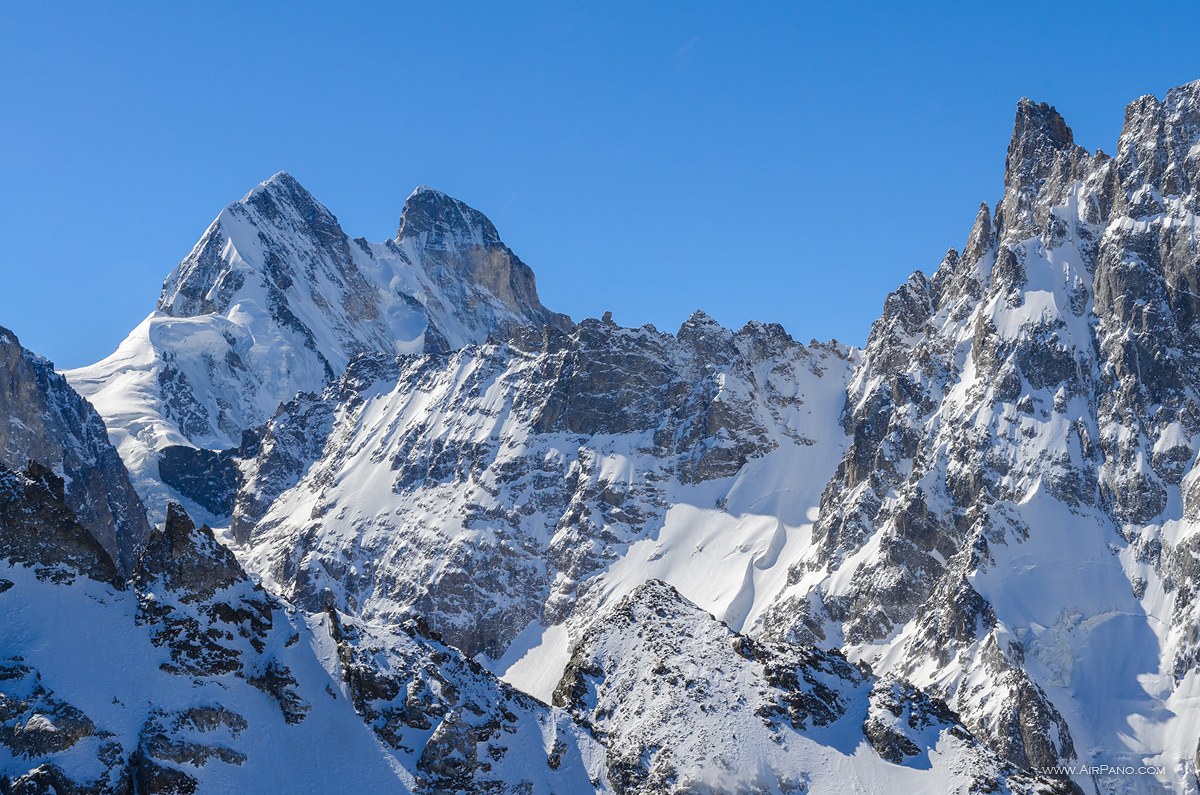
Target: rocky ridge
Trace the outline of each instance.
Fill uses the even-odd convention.
[[[888,298],[850,387],[844,424],[852,441],[824,494],[810,554],[790,571],[788,592],[759,624],[764,635],[840,645],[852,656],[904,674],[955,706],[966,722],[1015,765],[1049,766],[1070,759],[1119,765],[1161,764],[1164,776],[1098,778],[1087,783],[1105,793],[1194,788],[1193,738],[1171,715],[1195,687],[1190,576],[1177,567],[1192,535],[1186,506],[1196,458],[1197,370],[1195,218],[1200,82],[1171,90],[1163,102],[1146,96],[1130,105],[1116,155],[1086,153],[1053,107],[1021,101],[1007,163],[1004,197],[993,216],[984,205],[962,254],[952,250],[931,279],[918,273]],[[1102,650],[1115,642],[1132,651],[1117,661]]]
[[[668,514],[683,499],[707,509],[728,499],[746,462],[766,456],[820,466],[811,436],[831,427],[852,355],[843,348],[799,345],[780,328],[753,324],[734,334],[699,313],[673,335],[585,320],[570,335],[549,331],[519,335],[506,345],[471,347],[447,354],[356,360],[323,396],[302,396],[281,409],[239,467],[245,481],[236,498],[231,527],[241,555],[278,592],[314,611],[329,592],[341,609],[386,622],[420,616],[459,649],[499,659],[525,628],[556,625],[617,596],[596,579],[640,545],[640,559],[675,560],[654,544],[680,522]],[[787,530],[769,534],[741,553],[748,567],[754,555],[779,554]]]

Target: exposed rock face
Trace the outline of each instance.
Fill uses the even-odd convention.
[[[239,446],[244,432],[267,421],[281,404],[302,392],[320,392],[356,355],[442,351],[509,335],[523,325],[567,330],[570,319],[547,310],[538,300],[533,272],[501,242],[493,225],[482,214],[435,190],[420,187],[406,202],[397,238],[378,245],[346,236],[335,217],[289,175],[279,173],[224,210],[165,282],[156,310],[104,362],[66,374],[76,388],[102,408],[116,443],[154,517],[161,518],[181,483],[195,485],[194,475],[213,462],[185,460],[187,448],[222,450]],[[228,503],[217,497],[193,503],[213,516],[228,519]],[[167,448],[172,452],[160,473],[159,454]]]
[[[441,301],[429,310],[434,337],[443,345],[459,347],[465,342],[482,342],[480,332],[506,340],[521,326],[545,327],[565,331],[572,325],[567,317],[547,310],[538,300],[534,272],[504,244],[492,222],[481,213],[462,202],[434,189],[422,186],[415,190],[404,206],[394,244],[401,250],[413,252],[424,264],[425,271],[438,289],[434,294]],[[451,319],[466,328],[455,329]],[[438,350],[431,343],[426,349]]]
[[[502,243],[494,226],[482,213],[430,187],[417,188],[404,206],[397,236],[381,246],[346,237],[335,217],[290,176],[281,172],[229,207],[217,219],[191,253],[165,281],[157,309],[165,315],[180,318],[230,314],[237,305],[264,299],[262,307],[286,337],[292,333],[324,373],[315,381],[303,378],[303,368],[289,367],[280,397],[319,387],[338,374],[357,353],[460,347],[494,333],[506,335],[522,324],[565,328],[570,321],[544,308],[538,300],[533,272]],[[258,241],[240,233],[243,225],[257,232]],[[304,353],[299,350],[285,353],[302,361]]]
[[[234,502],[240,482],[239,472],[233,461],[236,450],[216,451],[194,448],[183,444],[163,448],[158,463],[159,474],[163,483],[184,497],[191,500],[207,511],[218,516],[229,516],[233,513]]]
[[[332,429],[336,405],[334,401],[322,400],[320,395],[305,393],[284,404],[262,431],[236,450],[230,464],[235,467],[242,461],[253,463],[237,469],[237,487],[234,492],[231,528],[235,540],[243,544],[249,541],[254,529],[277,498],[296,485],[312,464],[319,460]]]
[[[1056,109],[1044,103],[1036,103],[1024,98],[1018,104],[1012,139],[1009,146],[1005,172],[1004,197],[998,213],[997,225],[1008,231],[1017,230],[1038,235],[1054,234],[1053,208],[1060,205],[1076,182],[1086,179],[1090,160],[1086,151],[1074,143],[1073,133]]]
[[[6,747],[15,756],[27,758],[45,757],[66,751],[97,732],[95,724],[77,708],[57,698],[42,686],[40,676],[33,670],[10,659],[0,665],[0,674],[5,684],[5,692],[1,697],[3,727],[0,731],[0,744]]]
[[[123,586],[123,580],[109,554],[88,530],[79,524],[74,513],[67,504],[63,480],[41,464],[31,461],[24,472],[13,472],[0,465],[0,551],[10,562],[35,567],[40,578],[70,581],[77,573],[119,588]]]
[[[160,587],[182,594],[188,601],[205,600],[248,579],[232,553],[214,538],[210,529],[206,527],[197,528],[180,505],[173,504],[168,507],[167,519],[163,526],[155,529],[139,560],[134,582],[144,588]],[[262,593],[261,589],[255,589],[255,593]]]
[[[81,524],[104,549],[123,575],[128,573],[139,548],[150,532],[145,511],[114,448],[109,444],[104,422],[91,405],[76,394],[48,361],[24,349],[10,331],[0,327],[0,463],[11,470],[24,470],[31,460],[59,476],[66,502]]]
[[[335,643],[344,685],[355,709],[388,747],[404,760],[416,776],[415,789],[420,792],[505,793],[531,791],[546,785],[553,791],[580,792],[605,789],[601,747],[562,710],[553,709],[499,682],[481,667],[446,645],[420,621],[410,621],[398,628],[366,623],[342,615],[329,599],[323,622]]]

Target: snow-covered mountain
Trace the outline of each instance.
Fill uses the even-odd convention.
[[[0,533],[15,581],[124,605],[139,632],[224,667],[193,675],[232,678],[274,698],[283,723],[260,736],[285,737],[333,693],[356,718],[355,730],[400,785],[420,791],[794,792],[967,791],[1200,792],[1200,643],[1197,638],[1200,411],[1200,81],[1130,104],[1115,155],[1085,152],[1050,105],[1019,102],[1000,202],[982,206],[962,252],[951,250],[931,276],[915,273],[889,297],[864,349],[795,340],[771,323],[729,331],[698,312],[674,334],[591,319],[575,324],[538,303],[532,275],[479,212],[424,188],[409,197],[396,239],[378,245],[346,238],[334,218],[291,178],[279,174],[225,210],[165,285],[158,308],[108,360],[65,375],[97,407],[154,521],[171,520],[148,536],[85,513],[95,499],[69,496],[77,471],[106,456],[93,429],[54,432],[100,451],[71,457],[12,435],[43,412],[46,390],[12,389],[5,458],[13,504],[48,517],[58,476],[67,484],[56,511],[77,515],[90,543],[62,529],[35,543]],[[166,546],[198,550],[173,567],[161,563]],[[83,571],[70,582],[35,575],[39,567]],[[84,595],[73,582],[97,582],[123,596]],[[196,531],[171,499],[217,528]],[[222,646],[223,621],[250,645]],[[18,655],[30,638],[9,632],[2,641]],[[257,686],[274,661],[291,673]],[[215,591],[187,560],[223,579]]]
[[[159,471],[161,451],[179,447],[177,459],[188,458],[187,449],[220,450],[240,445],[244,433],[269,419],[281,403],[301,392],[319,391],[361,353],[410,353],[455,349],[532,324],[567,329],[569,320],[544,308],[538,300],[532,271],[503,244],[490,220],[464,204],[431,188],[417,188],[405,203],[396,237],[378,245],[346,236],[333,215],[288,174],[280,172],[222,211],[187,256],[167,278],[155,309],[106,360],[65,374],[75,388],[100,410],[152,516],[161,520],[172,494],[168,484],[179,467]]]
[[[751,708],[737,692],[683,701],[725,725],[756,728],[748,755],[766,761],[760,770],[726,766],[713,786],[765,792],[842,792],[848,765],[854,780],[869,786],[909,763],[905,781],[915,792],[963,782],[987,791],[1054,792],[1055,782],[1022,774],[982,747],[944,707],[900,686],[880,714],[869,676],[836,653],[789,646],[782,657],[735,634],[662,583],[648,583],[594,620],[555,693],[555,708],[513,689],[444,641],[422,619],[381,620],[344,611],[328,589],[319,608],[308,612],[290,607],[248,576],[234,554],[206,527],[197,528],[179,505],[169,504],[165,522],[139,541],[129,577],[80,520],[67,499],[64,478],[34,459],[22,471],[0,466],[0,690],[0,791],[21,795],[38,793],[397,792],[437,793],[694,792],[706,781],[707,756],[681,765],[658,750],[674,729],[653,715],[614,724],[602,710],[589,710],[591,686],[611,700],[614,687],[666,687],[694,671],[690,650],[731,667],[732,685],[761,681],[766,689]],[[15,380],[25,414],[47,413],[45,398]],[[629,634],[631,611],[659,618],[655,636]],[[662,643],[679,631],[693,640],[665,655]],[[656,680],[643,680],[642,662],[657,655]],[[653,779],[641,774],[639,745],[645,742]],[[79,462],[69,458],[61,468],[66,479],[80,476]],[[768,735],[786,751],[765,754]],[[633,692],[620,700],[633,706],[642,695]],[[22,359],[40,362],[11,342]]]
[[[331,605],[319,614],[305,614],[280,601],[247,576],[232,552],[173,503],[164,523],[134,545],[135,563],[127,574],[83,520],[91,504],[78,513],[67,482],[83,480],[95,463],[68,456],[56,462],[57,449],[45,448],[52,460],[30,460],[20,470],[0,463],[0,707],[0,791],[14,795],[115,793],[330,792],[579,792],[605,788],[603,748],[566,713],[508,688],[416,621],[379,628],[341,614]],[[47,382],[66,391],[39,392],[50,366],[20,348],[10,334],[8,344],[34,371],[12,370],[11,393],[23,399],[3,405],[10,428],[29,417],[57,418],[64,404],[87,415],[88,406],[56,377]],[[101,435],[93,452],[102,460],[117,453]],[[126,510],[143,510],[125,477]],[[109,518],[108,531],[131,532]]]

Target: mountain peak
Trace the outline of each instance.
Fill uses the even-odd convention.
[[[292,175],[285,171],[279,171],[250,190],[238,203],[245,205],[252,205],[266,201],[282,201],[295,205],[317,204],[315,198]]]
[[[973,262],[977,262],[984,254],[992,243],[993,228],[991,210],[986,202],[982,202],[977,212],[976,218],[963,251],[963,255]]]
[[[1026,97],[1022,97],[1017,104],[1014,132],[1014,140],[1034,134],[1043,136],[1054,143],[1057,148],[1065,148],[1074,143],[1072,131],[1055,107],[1044,102],[1036,102]]]
[[[396,237],[397,241],[416,240],[426,249],[438,250],[474,246],[491,246],[501,244],[499,234],[490,220],[482,213],[463,202],[433,188],[424,185],[416,188],[406,201],[402,212]]]
[[[1057,153],[1069,154],[1075,147],[1073,133],[1055,107],[1043,102],[1037,103],[1023,97],[1017,104],[1014,126],[1006,163],[1006,185],[1026,184],[1038,178],[1039,173],[1055,162]]]
[[[1168,90],[1165,96],[1163,104],[1169,106],[1177,106],[1183,104],[1189,104],[1193,105],[1200,101],[1200,78],[1172,88]]]
[[[700,326],[716,327],[720,327],[720,323],[714,318],[702,309],[695,309],[684,324],[692,324]]]
[[[284,272],[283,281],[308,278],[300,271],[294,271],[302,263],[295,256],[275,257],[269,262],[253,255],[264,245],[277,247],[280,240],[303,240],[315,249],[339,248],[347,239],[335,216],[319,202],[290,173],[279,171],[253,188],[240,199],[227,205],[209,227],[188,256],[165,280],[156,309],[174,317],[191,317],[227,310],[244,283],[245,273],[226,279],[233,270]],[[254,230],[243,237],[231,230]]]
[[[305,190],[294,176],[292,176],[289,172],[281,170],[276,172],[268,178],[259,183],[248,195],[253,195],[259,192],[275,190]]]
[[[1159,195],[1194,194],[1196,187],[1193,148],[1200,140],[1200,81],[1194,81],[1170,89],[1161,101],[1151,94],[1140,96],[1126,107],[1124,123],[1117,151],[1118,167],[1127,191],[1135,195],[1140,187],[1152,186]],[[1154,210],[1152,203],[1141,205],[1144,210],[1152,214],[1163,210]],[[1147,202],[1153,194],[1141,193],[1138,201]]]
[[[335,216],[319,202],[289,172],[279,171],[259,184],[234,205],[251,209],[272,222],[279,223],[290,216],[299,218],[305,227],[318,234],[339,236],[342,232]]]
[[[419,195],[426,194],[430,194],[435,197],[450,199],[450,197],[444,192],[431,186],[422,184],[415,187],[410,195],[410,199]]]
[[[1124,138],[1132,131],[1137,132],[1139,118],[1149,115],[1155,116],[1165,110],[1169,119],[1154,119],[1156,125],[1166,120],[1172,126],[1196,114],[1200,103],[1200,78],[1169,89],[1161,101],[1152,93],[1141,95],[1128,104],[1125,111],[1125,125],[1122,136]],[[1192,138],[1185,132],[1183,137]]]
[[[998,211],[998,230],[1003,228],[1005,234],[1025,235],[1029,230],[1043,230],[1048,222],[1048,208],[1062,201],[1070,185],[1084,173],[1090,160],[1088,153],[1076,144],[1071,129],[1053,106],[1023,98],[1017,104],[1013,131],[1007,154],[1004,183],[1005,197]]]

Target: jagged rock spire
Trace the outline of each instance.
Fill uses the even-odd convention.
[[[173,502],[168,504],[166,519],[162,526],[154,530],[139,561],[135,579],[144,582],[156,578],[169,588],[207,597],[221,589],[229,587],[248,578],[231,551],[216,540],[208,526],[197,527],[182,506]]]
[[[1074,143],[1073,133],[1056,109],[1046,103],[1036,103],[1023,97],[1017,104],[1013,133],[1007,153],[1004,185],[1005,193],[999,213],[1002,227],[1023,238],[1029,231],[1040,232],[1048,222],[1048,208],[1061,203],[1071,184],[1084,176],[1089,157],[1086,151]]]
[[[1072,131],[1055,107],[1043,102],[1037,103],[1023,97],[1017,104],[1013,133],[1009,146],[1006,163],[1006,185],[1011,184],[1014,180],[1037,176],[1040,169],[1046,164],[1055,161],[1054,155],[1059,152],[1068,153],[1074,148],[1074,137]]]

